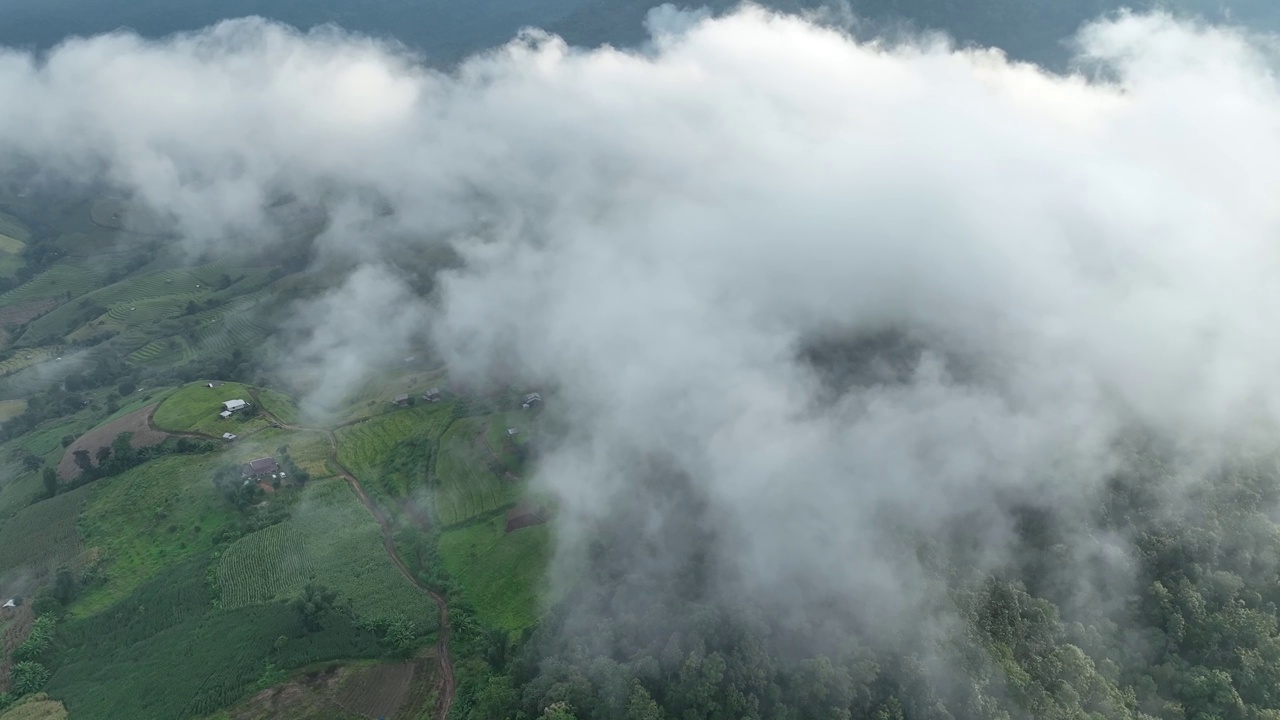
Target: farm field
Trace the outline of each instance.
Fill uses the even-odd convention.
[[[299,413],[296,401],[288,395],[274,390],[266,389],[254,389],[254,395],[263,408],[274,415],[284,423],[292,424],[298,421]]]
[[[231,519],[232,511],[216,493],[210,478],[214,467],[222,461],[220,456],[165,456],[88,486],[90,496],[81,524],[85,545],[101,550],[107,563],[108,581],[89,591],[72,606],[72,613],[83,617],[122,599],[141,583],[160,572],[166,566],[211,548],[216,530]]]
[[[83,548],[77,525],[78,518],[87,501],[89,488],[83,487],[36,503],[18,512],[0,527],[0,574],[18,568],[26,568],[34,574],[43,574],[51,565],[74,558]]]
[[[432,716],[435,707],[438,664],[433,654],[426,653],[408,661],[385,663],[360,662],[339,666],[331,666],[311,671],[256,694],[227,711],[219,713],[208,720],[365,720],[382,717],[388,720],[418,720]]]
[[[341,428],[336,432],[339,448],[338,459],[356,474],[365,473],[381,467],[391,449],[401,442],[411,437],[439,437],[453,421],[453,402],[420,403],[414,407],[389,413],[352,425]]]
[[[217,563],[217,576],[220,593],[220,607],[228,610],[295,596],[313,573],[309,557],[304,544],[304,535],[288,522],[277,524],[240,538],[223,552]]]
[[[365,618],[403,618],[413,621],[421,634],[434,630],[438,623],[437,609],[433,601],[399,573],[383,549],[380,528],[344,481],[339,479],[308,483],[302,497],[295,506],[293,517],[287,522],[301,537],[317,582],[330,588],[352,602],[355,612]]]
[[[55,358],[60,356],[61,348],[55,347],[42,347],[16,351],[11,358],[0,361],[0,375],[8,375],[23,369]]]
[[[305,471],[315,480],[333,476],[334,472],[329,466],[328,457],[330,446],[328,440],[322,433],[314,432],[298,432],[292,434],[288,441],[289,455],[300,468]]]
[[[416,667],[414,663],[399,663],[385,663],[357,669],[343,682],[334,696],[334,703],[351,713],[367,717],[395,717],[413,684]]]
[[[505,517],[497,516],[464,527],[447,531],[440,536],[439,545],[441,556],[447,570],[461,585],[464,595],[476,609],[476,613],[482,621],[515,633],[535,624],[540,610],[541,582],[551,553],[551,537],[548,525],[539,525],[505,533]]]
[[[39,300],[53,299],[58,300],[76,298],[100,286],[106,277],[107,269],[77,262],[60,262],[43,271],[24,284],[7,292],[0,296],[0,305],[5,306],[17,305]]]
[[[92,617],[66,620],[59,631],[71,644],[45,691],[63,700],[72,717],[81,720],[117,720],[121,718],[147,718],[151,720],[180,720],[212,714],[245,698],[265,675],[326,662],[378,656],[382,650],[373,634],[355,627],[343,613],[329,613],[323,632],[307,633],[300,625],[297,613],[284,601],[226,611],[214,609],[205,579],[209,560],[207,552],[175,563],[142,585],[127,598]]]
[[[156,411],[153,419],[156,426],[164,430],[180,432],[198,432],[216,438],[226,431],[241,435],[267,426],[270,421],[264,416],[247,417],[242,411],[226,419],[219,417],[224,400],[241,399],[252,403],[251,388],[237,383],[223,383],[211,389],[202,382],[196,382],[180,388],[164,400]]]
[[[0,212],[0,234],[8,237],[12,240],[24,245],[30,240],[30,232],[26,226],[14,217],[6,213]],[[9,252],[15,252],[11,248]]]
[[[76,465],[74,455],[76,451],[87,450],[93,459],[99,447],[109,447],[118,435],[125,432],[132,433],[130,445],[135,448],[150,447],[161,443],[168,437],[167,433],[151,429],[148,418],[157,405],[152,404],[138,409],[129,414],[110,421],[78,437],[65,451],[57,466],[59,477],[63,480],[69,480],[80,474],[80,468]],[[95,467],[97,462],[93,460]]]
[[[447,527],[514,503],[521,492],[517,484],[498,477],[489,466],[496,462],[486,443],[484,435],[489,421],[486,417],[460,419],[454,422],[442,438],[432,474],[434,486],[434,510],[441,524]]]

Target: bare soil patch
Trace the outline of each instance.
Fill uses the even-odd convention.
[[[150,447],[162,443],[169,435],[150,426],[149,418],[157,405],[153,404],[123,416],[90,431],[79,437],[67,448],[57,467],[58,476],[63,480],[73,479],[80,472],[75,463],[74,454],[77,450],[87,450],[93,458],[100,447],[109,447],[119,434],[125,432],[133,432],[131,444],[134,448]]]
[[[349,712],[372,718],[393,717],[399,709],[413,683],[416,668],[412,662],[411,663],[382,664],[358,670],[352,673],[334,699],[338,705]]]
[[[230,714],[234,720],[263,720],[267,718],[306,717],[321,713],[327,708],[333,708],[327,697],[350,672],[346,667],[327,667],[286,683],[262,691],[247,700]]]

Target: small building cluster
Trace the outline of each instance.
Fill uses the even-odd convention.
[[[264,457],[245,464],[242,468],[242,473],[246,479],[255,480],[283,478],[285,474],[274,457]]]
[[[441,400],[441,389],[438,387],[433,387],[425,392],[422,396],[423,400],[434,403]]]
[[[224,419],[228,418],[234,413],[248,407],[248,404],[242,399],[233,399],[222,403],[224,410],[219,413],[219,416]]]
[[[526,395],[522,404],[523,409],[529,409],[537,405],[542,405],[542,398],[540,394],[536,392]]]

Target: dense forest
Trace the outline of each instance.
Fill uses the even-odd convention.
[[[1088,533],[1132,539],[1131,576],[1082,599],[1077,580],[1090,572],[1057,531],[1064,526],[1050,508],[1026,508],[1015,562],[995,572],[976,572],[949,544],[921,537],[915,549],[939,590],[935,615],[889,631],[867,625],[852,606],[807,613],[776,599],[718,595],[709,579],[717,574],[716,560],[682,542],[644,548],[638,553],[670,560],[659,576],[633,570],[636,537],[686,537],[688,528],[646,535],[642,515],[614,517],[601,528],[580,589],[554,609],[541,627],[516,650],[489,651],[493,674],[468,689],[459,717],[642,720],[709,718],[925,719],[978,718],[1161,718],[1171,720],[1242,720],[1280,717],[1279,534],[1273,520],[1280,494],[1280,476],[1273,457],[1223,470],[1191,489],[1177,490],[1157,457],[1143,453],[1126,472],[1113,477],[1089,521]],[[697,510],[665,522],[697,524]]]

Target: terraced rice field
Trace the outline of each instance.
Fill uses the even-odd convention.
[[[0,296],[0,306],[6,306],[46,299],[63,299],[69,294],[72,299],[91,291],[102,284],[111,268],[78,263],[56,264],[37,275],[26,283]]]
[[[312,570],[303,535],[290,523],[281,523],[256,532],[239,539],[226,550],[218,561],[217,570],[221,608],[233,609],[293,596],[303,587]]]
[[[500,478],[489,468],[494,459],[485,442],[488,419],[482,417],[456,420],[442,438],[439,451],[432,474],[435,486],[435,513],[441,523],[447,527],[515,502],[520,491],[516,484]]]
[[[409,437],[439,437],[452,421],[452,405],[448,403],[420,404],[412,408],[381,415],[354,425],[342,428],[336,433],[339,444],[339,460],[354,472],[368,472],[381,467],[391,449]]]
[[[23,369],[60,356],[61,348],[40,347],[23,350],[19,349],[10,358],[0,362],[0,376],[8,375]]]
[[[89,487],[84,487],[32,505],[17,513],[0,527],[0,572],[20,567],[47,569],[48,565],[72,558],[83,549],[77,526],[77,518],[87,502]]]
[[[126,357],[127,362],[137,365],[157,363],[162,361],[177,362],[184,362],[195,357],[196,351],[184,338],[175,336],[150,341]]]
[[[15,218],[5,213],[0,212],[0,235],[4,235],[13,239],[20,243],[24,244],[30,240],[30,233],[26,226]]]

